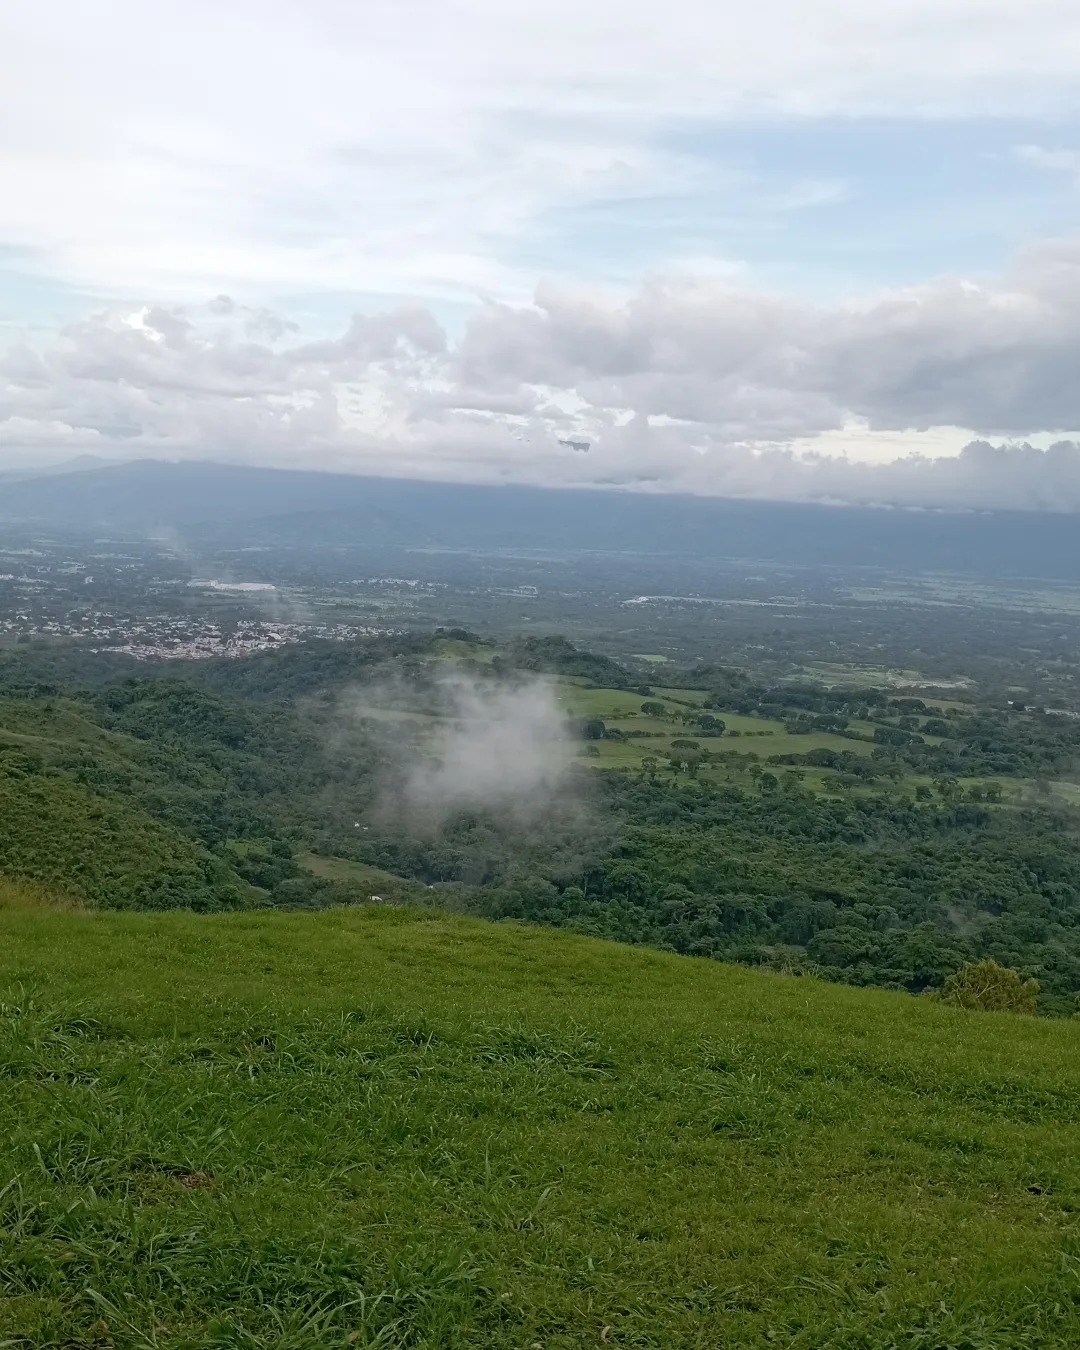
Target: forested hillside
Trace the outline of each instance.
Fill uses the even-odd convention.
[[[456,631],[346,643],[312,642],[251,658],[151,667],[47,647],[19,649],[0,662],[0,873],[48,885],[73,900],[104,908],[323,907],[381,896],[396,903],[418,900],[494,918],[516,918],[683,953],[918,992],[935,989],[963,963],[987,956],[1039,981],[1041,1011],[1071,1015],[1080,985],[1080,839],[1068,776],[1080,747],[1080,722],[1016,706],[900,696],[876,689],[759,685],[737,670],[700,667],[661,687],[555,638],[497,647]],[[557,773],[519,780],[513,775],[542,759],[563,728],[570,739]],[[486,779],[486,795],[456,796],[457,783],[493,757],[506,782]],[[448,798],[433,803],[431,783]]]

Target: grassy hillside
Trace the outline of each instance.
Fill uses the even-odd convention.
[[[183,1348],[464,1347],[795,1347],[801,1350],[1030,1350],[1079,1344],[1080,1161],[1075,1120],[1080,1081],[1077,1024],[962,1012],[901,995],[829,986],[545,931],[393,909],[221,915],[48,912],[25,895],[0,908],[0,1072],[0,1343],[21,1347]]]
[[[0,875],[40,882],[95,905],[110,908],[190,908],[203,911],[265,903],[287,881],[282,902],[311,903],[309,877],[292,858],[292,846],[281,835],[299,815],[325,816],[315,792],[326,788],[331,773],[296,719],[284,719],[276,708],[225,701],[175,681],[131,681],[74,699],[45,695],[0,698]]]
[[[104,797],[61,777],[22,777],[0,772],[0,869],[10,875],[39,880],[91,902],[118,908],[235,907],[244,904],[249,888],[219,860],[175,830],[163,825],[131,804]]]

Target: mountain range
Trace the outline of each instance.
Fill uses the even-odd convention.
[[[741,560],[792,566],[859,567],[1080,581],[1075,517],[1065,514],[1010,512],[952,512],[728,499],[610,490],[461,484],[240,466],[204,461],[58,466],[34,476],[0,477],[0,523],[28,523],[55,530],[108,531],[143,534],[165,529],[253,544],[413,547],[568,555],[593,552],[675,556],[705,560]]]

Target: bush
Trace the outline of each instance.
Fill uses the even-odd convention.
[[[571,721],[572,729],[578,736],[587,741],[603,739],[607,731],[606,725],[603,720],[597,717],[580,717]]]
[[[945,980],[941,993],[941,1001],[966,1009],[986,1011],[1005,1011],[1028,1014],[1035,1014],[1039,983],[1033,979],[1024,980],[1018,971],[1001,965],[990,958],[963,965]]]

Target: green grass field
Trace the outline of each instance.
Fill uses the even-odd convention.
[[[669,1350],[780,1346],[803,1350],[1054,1350],[1080,1343],[1080,1056],[1077,1024],[954,1011],[903,995],[835,987],[534,929],[391,909],[219,915],[50,912],[24,891],[0,906],[0,1067],[0,1342],[5,1346],[177,1350],[181,1347],[557,1350],[604,1345]]]
[[[643,702],[647,700],[638,692],[603,688],[586,688],[566,680],[558,682],[556,696],[558,704],[569,714],[575,716],[594,716],[606,719],[639,713]]]
[[[497,653],[497,648],[485,646],[459,639],[440,639],[435,645],[435,660],[454,662],[467,661],[489,665]]]
[[[612,721],[613,726],[646,730],[662,728],[665,734],[661,737],[614,741],[607,740],[589,743],[598,753],[584,758],[583,762],[606,768],[640,769],[642,760],[648,756],[662,761],[670,754],[672,739],[685,738],[696,740],[702,748],[717,754],[735,753],[742,754],[755,753],[764,763],[769,756],[793,753],[803,754],[815,748],[826,748],[869,756],[874,747],[869,743],[845,738],[822,732],[794,735],[781,731],[762,736],[745,734],[735,738],[725,736],[718,738],[704,737],[690,729],[685,729],[641,718],[631,722]],[[757,721],[763,729],[771,725],[762,719],[743,718],[745,722]]]
[[[340,857],[327,857],[305,852],[298,859],[302,866],[313,875],[326,880],[346,883],[356,887],[357,899],[362,900],[374,894],[389,902],[399,902],[406,899],[415,899],[426,890],[423,884],[370,865]]]
[[[802,754],[818,747],[869,755],[874,745],[824,732],[796,735],[785,732],[783,722],[718,709],[716,714],[724,720],[728,734],[720,738],[709,738],[669,720],[641,715],[641,704],[650,700],[637,693],[611,689],[589,689],[561,681],[558,698],[561,705],[572,715],[599,717],[614,729],[655,733],[639,739],[592,743],[596,753],[583,755],[581,762],[599,767],[638,771],[644,758],[666,759],[674,737],[695,739],[712,752],[756,753],[763,761],[772,755]],[[700,706],[705,696],[703,691],[671,688],[655,688],[651,700],[663,702],[673,713]],[[857,724],[872,734],[872,724]]]
[[[706,698],[706,691],[697,689],[688,689],[653,685],[653,697],[686,705],[700,706]]]

